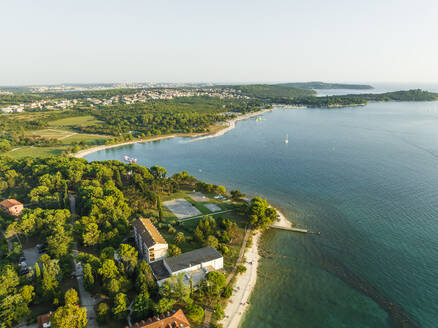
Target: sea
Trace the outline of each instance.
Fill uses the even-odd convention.
[[[170,175],[184,170],[204,181],[225,186],[228,190],[237,189],[251,196],[263,196],[298,226],[319,234],[301,234],[284,231],[270,230],[263,234],[260,247],[262,256],[256,286],[249,300],[249,306],[240,327],[417,327],[438,328],[438,102],[389,102],[369,104],[363,107],[332,109],[313,109],[279,108],[263,115],[261,120],[250,119],[237,122],[236,128],[219,137],[195,141],[189,138],[177,138],[102,150],[84,157],[89,161],[116,159],[122,161],[125,155],[136,158],[141,166],[164,166]],[[417,88],[438,91],[438,85],[379,85],[373,92]],[[352,90],[319,90],[319,95],[346,94]]]

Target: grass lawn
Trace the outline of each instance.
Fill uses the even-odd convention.
[[[62,129],[58,129],[52,128],[54,129],[50,129],[36,130],[26,131],[25,134],[27,136],[39,136],[46,137],[59,138],[67,136],[73,134],[74,132],[70,130]]]
[[[10,156],[13,158],[17,159],[29,156],[34,157],[45,157],[53,155],[59,155],[63,152],[62,151],[67,149],[67,146],[42,147],[37,147],[26,146],[18,148],[16,150],[5,153],[5,155]]]
[[[56,120],[48,122],[49,126],[68,127],[82,127],[94,125],[99,123],[100,121],[96,120],[93,116],[89,115],[84,116],[70,117]]]
[[[100,135],[80,134],[75,134],[73,135],[72,135],[62,139],[62,143],[70,144],[74,142],[79,142],[84,141],[88,144],[103,144],[104,142],[108,137],[106,136]]]

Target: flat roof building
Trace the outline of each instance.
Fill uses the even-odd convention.
[[[214,248],[210,246],[198,249],[173,257],[169,257],[151,264],[151,268],[154,276],[159,286],[161,286],[169,277],[183,273],[185,282],[192,280],[193,285],[197,285],[202,278],[209,272],[219,270],[223,268],[223,256]]]

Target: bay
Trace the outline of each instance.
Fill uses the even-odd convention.
[[[236,128],[223,136],[192,142],[187,138],[178,138],[103,150],[86,156],[87,160],[123,159],[125,155],[137,158],[140,165],[148,166],[157,165],[165,167],[170,174],[184,170],[202,180],[239,190],[252,195],[261,195],[283,211],[290,220],[313,231],[321,231],[321,236],[311,234],[300,235],[287,232],[269,231],[262,238],[263,257],[255,290],[250,299],[250,306],[241,327],[394,327],[393,321],[405,315],[420,327],[438,327],[438,102],[414,103],[402,102],[372,103],[362,108],[324,109],[277,109],[264,115],[260,122],[253,119],[238,122]],[[287,133],[289,137],[289,144],[283,143]]]

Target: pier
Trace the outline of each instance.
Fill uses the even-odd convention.
[[[287,227],[278,225],[271,225],[272,228],[283,230],[295,232],[304,233],[310,233],[307,229],[291,227]]]

